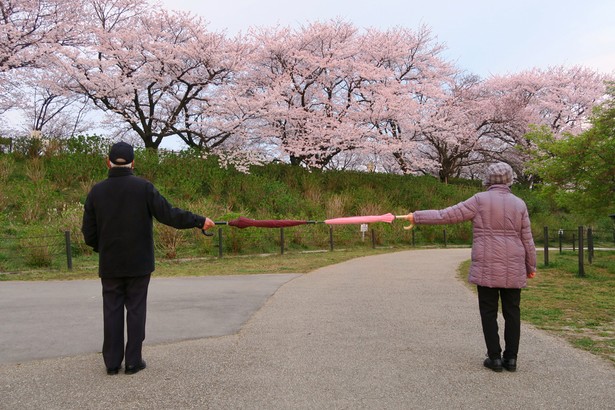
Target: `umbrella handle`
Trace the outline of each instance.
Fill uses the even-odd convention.
[[[402,228],[405,230],[410,230],[414,228],[414,224],[409,224],[411,225],[405,226]],[[396,215],[395,218],[398,219],[402,219],[407,220],[406,217],[408,215]]]
[[[203,235],[210,237],[215,235],[213,234],[215,233],[201,229]],[[214,221],[215,225],[228,225],[228,222],[226,221]]]

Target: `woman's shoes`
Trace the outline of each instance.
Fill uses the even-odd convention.
[[[516,359],[509,359],[503,358],[505,359],[495,358],[496,359],[487,358],[484,362],[484,366],[496,372],[502,372],[503,368],[510,372],[516,372]]]

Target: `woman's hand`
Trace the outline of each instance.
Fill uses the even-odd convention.
[[[414,218],[413,213],[408,213],[410,214],[397,216],[396,215],[396,219],[405,219],[409,221],[410,223],[410,225],[404,227],[405,230],[409,230],[413,228],[414,226]]]

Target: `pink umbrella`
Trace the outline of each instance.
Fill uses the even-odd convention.
[[[330,219],[325,220],[324,222],[329,225],[348,224],[364,224],[378,222],[383,222],[390,223],[397,217],[390,213],[372,216],[363,216],[345,217]]]

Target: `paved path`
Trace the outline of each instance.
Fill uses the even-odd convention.
[[[0,321],[2,328],[0,335],[0,364],[22,362],[37,359],[54,358],[84,353],[99,352],[102,346],[102,290],[99,280],[81,280],[75,281],[25,282],[0,282]],[[149,289],[146,344],[157,344],[182,340],[227,335],[237,332],[240,328],[282,284],[298,276],[297,274],[267,274],[259,275],[177,278],[152,278]]]
[[[99,353],[87,353],[74,356],[0,365],[0,409],[208,409],[494,409],[615,409],[615,368],[612,363],[571,347],[565,342],[529,326],[523,325],[518,372],[497,374],[482,367],[485,352],[475,294],[454,276],[460,261],[470,257],[467,249],[445,250],[417,250],[362,258],[321,269],[312,273],[289,278],[238,331],[222,336],[153,344],[155,330],[148,328],[148,344],[143,351],[149,368],[135,375],[106,376]],[[183,305],[173,316],[206,317],[212,307],[204,306],[198,309]],[[154,320],[156,299],[151,297],[149,320]],[[173,311],[176,303],[168,303],[164,310]]]

